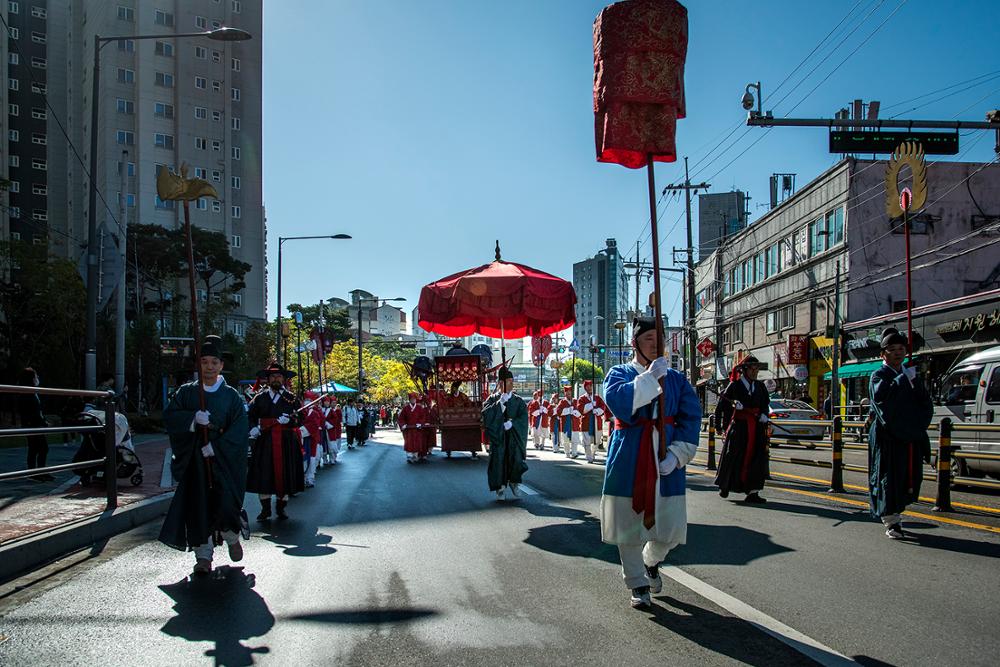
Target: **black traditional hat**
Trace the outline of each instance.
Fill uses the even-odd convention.
[[[272,362],[268,367],[258,372],[257,377],[260,378],[266,378],[272,374],[282,374],[285,380],[288,380],[295,377],[296,373],[285,369],[285,368],[276,362]]]
[[[745,358],[741,361],[740,366],[746,367],[752,364],[756,364],[759,365],[760,363],[759,359],[752,355]]]
[[[652,317],[637,317],[633,319],[632,328],[632,340],[634,341],[637,337],[646,332],[656,329],[656,319]]]
[[[499,370],[498,375],[498,379],[501,381],[508,379],[513,379],[514,377],[512,373],[508,368],[504,367]]]
[[[227,355],[223,348],[223,342],[220,336],[214,335],[207,335],[204,339],[201,345],[201,356],[213,356],[223,360],[225,359]]]
[[[891,345],[898,344],[907,345],[907,338],[896,329],[891,327],[883,330],[881,338],[881,349],[885,350]]]

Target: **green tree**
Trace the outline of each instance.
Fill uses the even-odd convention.
[[[596,382],[603,382],[604,376],[604,370],[599,366],[595,366],[589,361],[582,359],[568,359],[560,369],[560,375],[570,381],[574,378],[574,367],[575,369],[575,379],[578,384],[586,380],[592,379]]]

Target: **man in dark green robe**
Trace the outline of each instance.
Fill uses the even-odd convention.
[[[194,550],[196,558],[194,573],[200,575],[210,573],[216,533],[227,543],[230,558],[235,562],[242,559],[243,551],[239,539],[244,523],[242,508],[247,476],[248,424],[243,402],[238,392],[227,384],[221,375],[223,364],[222,340],[216,336],[207,336],[201,348],[200,379],[179,387],[163,414],[172,449],[171,473],[178,484],[159,536],[159,541],[179,550]],[[200,408],[199,381],[203,383],[205,395],[204,411]]]
[[[528,426],[528,417],[527,408],[523,400],[513,392],[513,376],[508,369],[502,368],[499,373],[499,385],[496,392],[485,400],[482,412],[484,428],[490,443],[488,470],[488,481],[490,490],[496,492],[498,500],[504,500],[504,488],[508,486],[515,497],[519,495],[518,487],[527,468],[525,461]]]
[[[901,539],[906,536],[902,529],[901,516],[907,505],[918,500],[923,473],[923,464],[930,461],[930,445],[927,429],[933,417],[933,403],[914,367],[903,366],[903,361],[907,351],[906,338],[896,330],[890,328],[883,331],[882,342],[883,366],[872,374],[870,387],[871,413],[874,418],[869,433],[869,486],[871,513],[882,521],[886,529],[886,536],[892,539]]]

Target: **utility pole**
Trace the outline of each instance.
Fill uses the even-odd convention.
[[[835,411],[834,414],[839,413],[840,399],[840,382],[839,378],[840,352],[840,297],[841,293],[840,276],[840,263],[839,260],[836,264],[835,293],[832,356],[831,383],[831,411]],[[833,414],[826,417],[833,420]]]
[[[118,276],[116,292],[115,384],[120,409],[124,411],[126,407],[124,403],[125,382],[125,344],[126,322],[125,308],[126,302],[127,247],[126,233],[127,229],[128,189],[128,160],[129,154],[127,150],[122,150],[121,157],[120,207],[119,214],[121,223],[118,233],[118,248],[120,259],[120,272]]]
[[[693,248],[693,226],[691,210],[691,190],[707,190],[711,184],[705,183],[691,184],[688,167],[688,158],[685,156],[685,180],[683,184],[666,186],[662,192],[684,190],[686,202],[687,259],[686,264],[687,271],[686,324],[688,347],[687,352],[690,380],[693,387],[696,383],[695,370],[697,364],[695,342],[697,335],[695,328],[695,294]]]

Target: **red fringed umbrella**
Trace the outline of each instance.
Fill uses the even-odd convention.
[[[572,283],[521,264],[501,261],[498,242],[495,262],[451,275],[422,288],[418,306],[419,326],[427,331],[451,337],[467,336],[476,333],[495,338],[519,338],[527,336],[540,336],[564,330],[575,322],[576,295]]]

